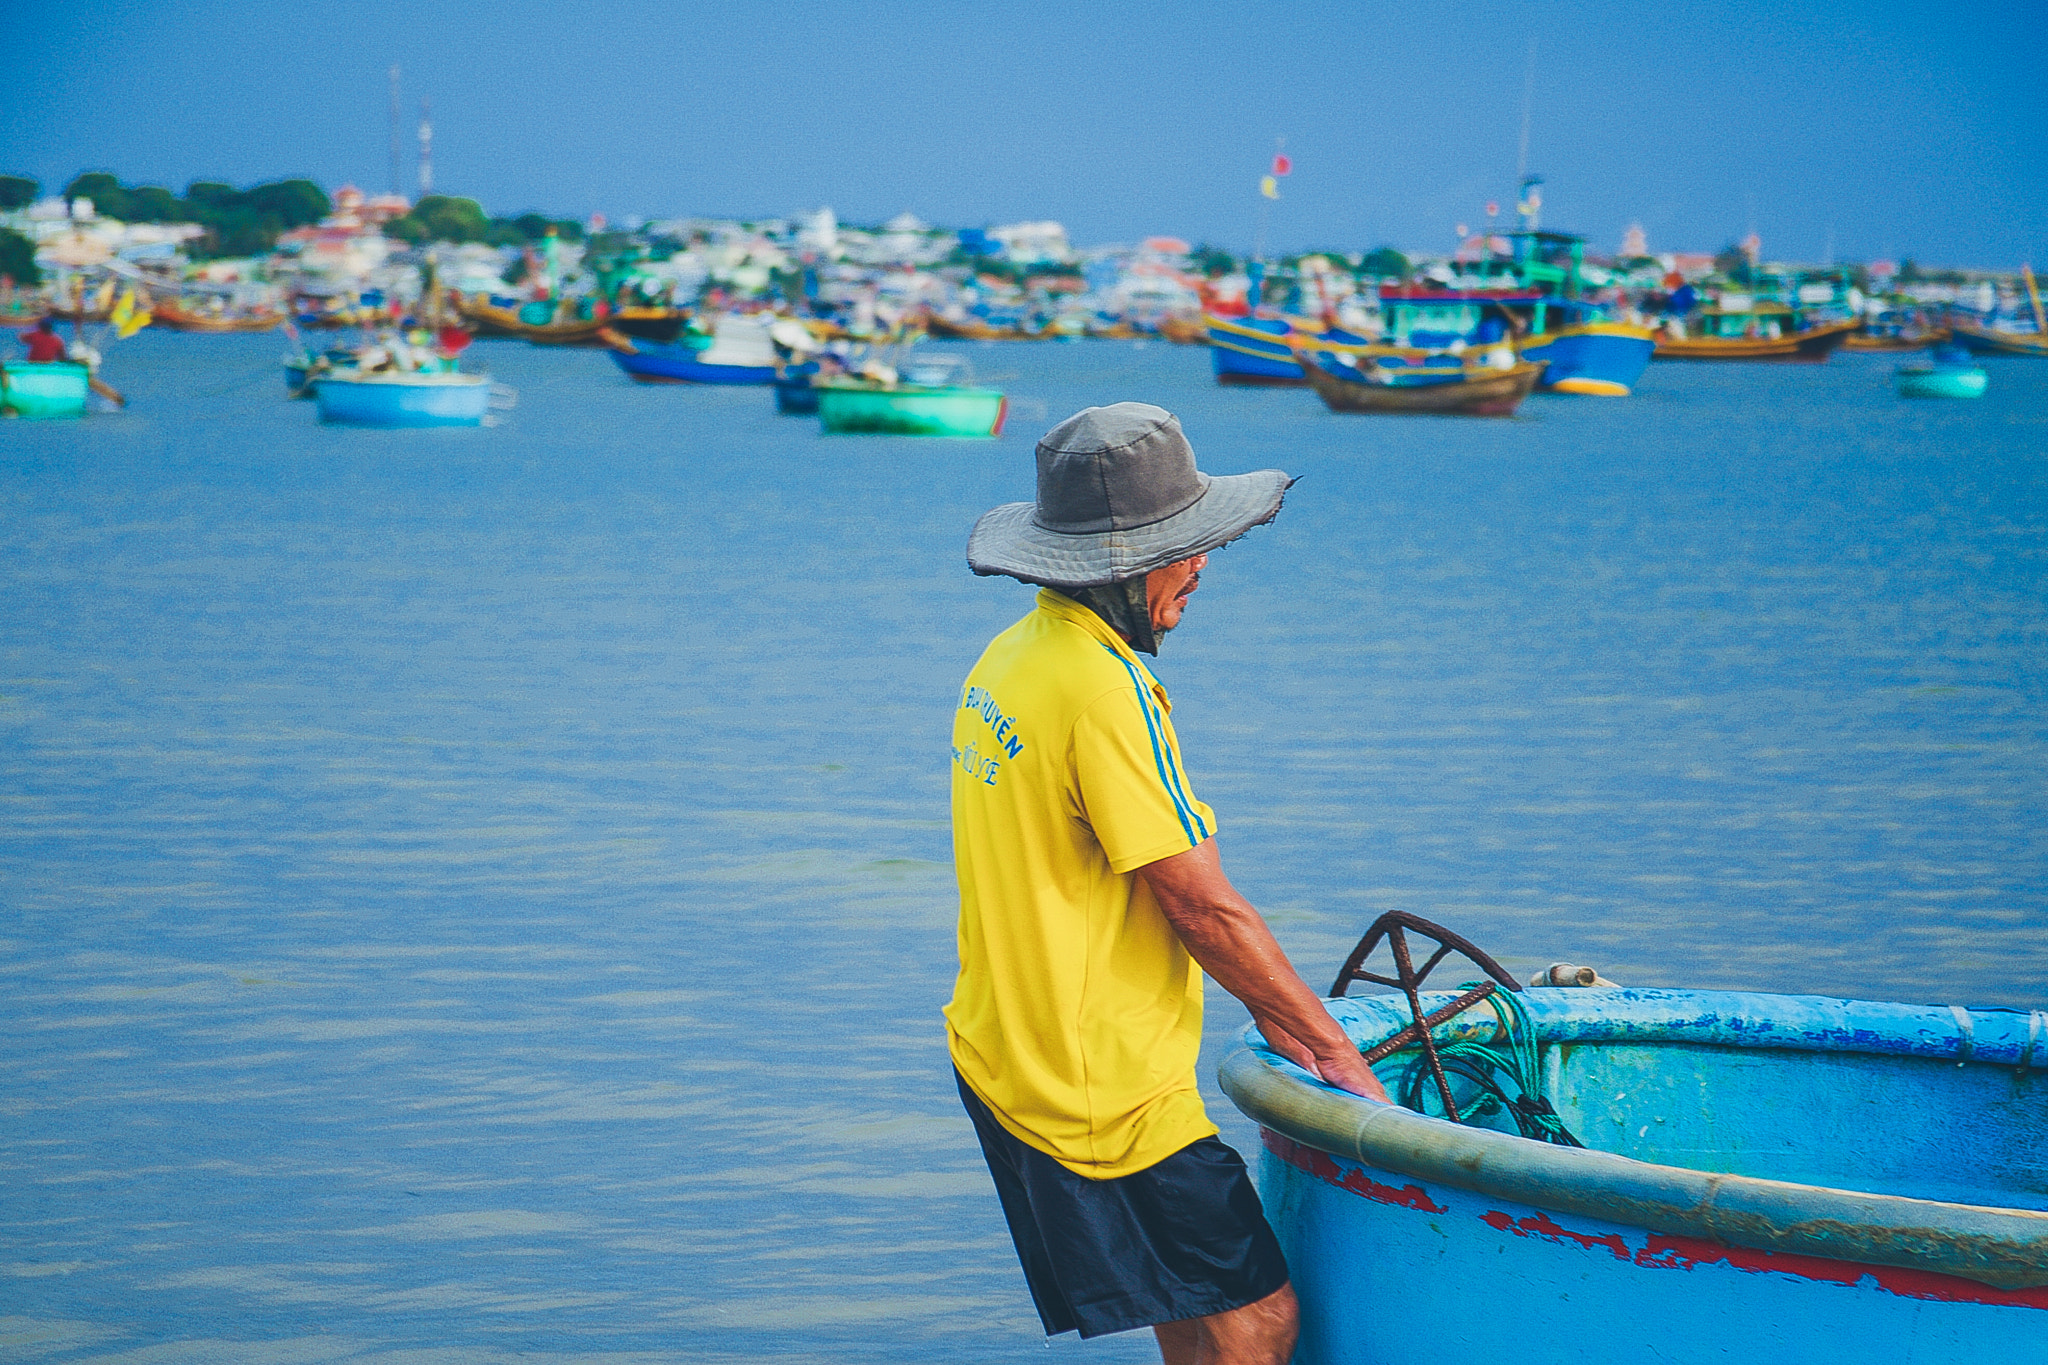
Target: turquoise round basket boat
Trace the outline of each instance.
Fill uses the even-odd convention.
[[[1983,396],[1988,386],[1988,374],[1983,368],[1973,365],[1936,365],[1901,366],[1894,373],[1900,396],[1908,398],[1977,398]]]
[[[812,384],[823,431],[832,434],[875,434],[986,439],[1000,436],[1007,414],[1006,396],[999,391],[964,387],[886,386],[854,380],[830,379]]]
[[[1486,1356],[1524,1362],[1811,1365],[1821,1362],[2048,1362],[2048,1013],[1880,1003],[1807,996],[1651,989],[1533,988],[1517,993],[1543,1095],[1583,1149],[1522,1137],[1510,1115],[1474,1126],[1337,1092],[1272,1052],[1254,1029],[1220,1067],[1223,1089],[1263,1130],[1256,1177],[1304,1306],[1298,1365],[1398,1365]],[[1402,995],[1331,999],[1329,1009],[1364,1051],[1412,1024]],[[1434,1027],[1434,1043],[1497,1042],[1503,1021],[1479,1008]],[[1375,1063],[1393,1094],[1420,1062],[1413,1044]],[[1453,1002],[1450,992],[1420,992],[1425,1014]]]
[[[36,362],[14,361],[0,367],[0,407],[26,418],[72,418],[85,416],[91,371],[85,365],[66,362]]]

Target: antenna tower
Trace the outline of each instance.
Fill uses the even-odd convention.
[[[391,194],[402,194],[400,138],[400,67],[394,63],[389,70],[389,180]]]
[[[421,119],[418,132],[419,142],[419,164],[418,177],[420,194],[423,198],[433,192],[432,148],[432,128],[430,118],[430,102],[428,98],[421,97]]]

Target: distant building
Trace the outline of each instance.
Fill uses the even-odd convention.
[[[839,233],[837,216],[830,206],[824,206],[802,219],[797,234],[797,246],[800,251],[826,258],[834,257],[839,247]]]
[[[1646,232],[1640,223],[1632,223],[1624,234],[1619,253],[1619,259],[1626,260],[1646,257],[1650,255],[1648,248]]]
[[[1052,221],[1018,223],[995,227],[988,231],[988,237],[1002,243],[1006,254],[1013,263],[1024,265],[1067,262],[1073,255],[1064,226]]]

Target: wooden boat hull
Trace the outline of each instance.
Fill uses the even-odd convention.
[[[170,303],[153,304],[151,325],[181,332],[207,334],[257,333],[275,330],[284,320],[283,314],[265,313],[237,316],[212,316],[187,312]]]
[[[904,386],[894,388],[830,382],[814,386],[823,431],[834,434],[872,434],[987,439],[1000,436],[1007,414],[1007,400],[1001,392],[981,389]]]
[[[1977,354],[2035,357],[2048,357],[2048,336],[2032,333],[2016,333],[1970,323],[1956,322],[1951,325],[1953,340]]]
[[[479,336],[523,339],[537,345],[592,346],[604,344],[598,333],[608,325],[608,319],[590,319],[555,323],[535,324],[522,321],[516,311],[457,297],[454,301],[456,310],[473,328]]]
[[[1547,391],[1590,396],[1628,396],[1649,366],[1656,343],[1654,334],[1647,328],[1622,323],[1592,322],[1529,338],[1517,346],[1522,359],[1548,365],[1538,386]]]
[[[316,377],[312,384],[320,420],[325,423],[390,428],[413,428],[482,425],[490,407],[491,387],[486,376],[462,374],[398,375],[327,374]]]
[[[1841,322],[1790,333],[1777,338],[1757,337],[1691,337],[1680,339],[1663,336],[1657,337],[1653,358],[1659,360],[1797,362],[1822,363],[1832,351],[1840,347],[1860,324],[1853,322]]]
[[[1955,366],[1905,366],[1895,371],[1895,379],[1901,398],[1977,398],[1983,396],[1988,386],[1988,375],[1982,368]]]
[[[1169,316],[1160,319],[1157,328],[1159,335],[1173,344],[1205,346],[1209,344],[1209,331],[1205,319]]]
[[[1542,363],[1517,363],[1512,369],[1468,368],[1456,380],[1423,384],[1377,384],[1341,377],[1325,365],[1311,361],[1303,366],[1308,383],[1332,411],[1345,413],[1418,414],[1477,416],[1510,416],[1536,387],[1546,368]]]
[[[663,344],[675,343],[691,315],[687,310],[629,309],[619,311],[604,321],[612,331],[638,341],[650,341]]]
[[[1254,318],[1228,319],[1212,316],[1205,319],[1214,373],[1218,384],[1237,386],[1297,386],[1308,382],[1290,344],[1295,330],[1282,320]]]
[[[697,358],[700,353],[684,345],[664,346],[654,342],[636,341],[629,350],[613,346],[611,359],[636,382],[652,384],[768,385],[775,382],[777,375],[774,366],[750,366],[707,364]]]
[[[1594,1150],[1565,1148],[1370,1102],[1321,1086],[1250,1038],[1221,1065],[1223,1090],[1263,1128],[1255,1176],[1302,1302],[1299,1365],[1374,1365],[1479,1358],[1512,1341],[1518,1359],[1587,1365],[1626,1361],[1813,1365],[1817,1362],[2048,1361],[2048,1186],[2034,1157],[2048,1140],[2048,1015],[1738,993],[1564,988],[1523,991],[1548,1095],[1566,1126]],[[1331,1000],[1330,1010],[1363,1048],[1408,1023],[1398,995]],[[1494,1040],[1495,1019],[1484,1007],[1437,1029],[1438,1039]],[[1416,1056],[1411,1049],[1378,1065],[1392,1089]],[[1426,1010],[1450,1000],[1441,992],[1423,995]]]
[[[63,362],[10,361],[0,366],[0,408],[24,418],[40,419],[81,417],[86,414],[91,375],[86,365]]]
[[[924,318],[925,329],[931,337],[954,340],[982,340],[987,341],[1044,339],[1050,332],[1033,333],[1017,328],[995,326],[975,319],[950,319],[928,311]]]
[[[1940,344],[1950,339],[1950,331],[1944,327],[1910,335],[1896,334],[1883,334],[1860,331],[1851,334],[1843,341],[1841,349],[1845,351],[1871,353],[1907,353],[1926,349],[1930,346]]]

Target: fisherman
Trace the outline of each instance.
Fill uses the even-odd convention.
[[[1283,1257],[1238,1154],[1219,1139],[1196,1087],[1204,970],[1240,1000],[1274,1048],[1338,1088],[1385,1101],[1382,1086],[1220,865],[1214,811],[1192,795],[1162,687],[1143,660],[1180,621],[1211,552],[1275,517],[1291,480],[1277,469],[1217,478],[1199,473],[1177,419],[1155,406],[1125,403],[1084,410],[1055,427],[1037,444],[1037,502],[999,506],[976,522],[967,549],[972,570],[1041,585],[1034,610],[991,642],[965,681],[953,726],[952,815],[960,899],[959,976],[945,1017],[960,1096],[974,1124],[1046,1334],[1076,1330],[1085,1338],[1151,1325],[1166,1365],[1282,1365],[1294,1349],[1299,1314]]]
[[[31,363],[46,363],[63,361],[68,358],[68,348],[63,340],[53,329],[50,318],[46,316],[41,318],[33,329],[17,334],[27,349],[27,360]]]

